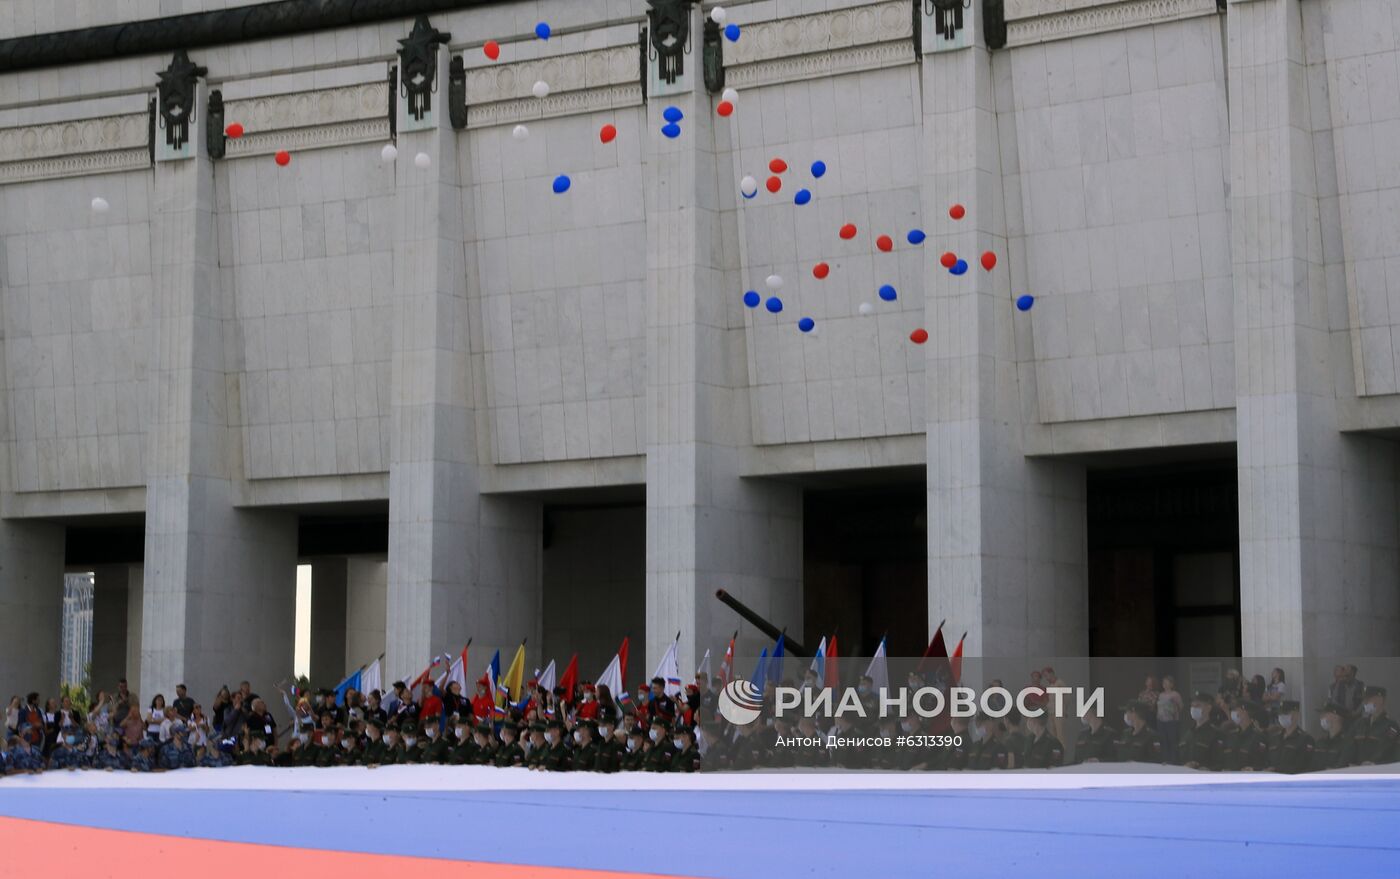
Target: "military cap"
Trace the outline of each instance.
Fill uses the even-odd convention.
[[[550,729],[563,729],[563,723],[558,719],[550,719],[546,725]]]
[[[513,720],[506,720],[501,725],[501,731],[503,732],[507,731],[518,732],[518,724]]]
[[[1196,691],[1191,699],[1191,703],[1214,704],[1214,696],[1211,694],[1204,691]]]
[[[1267,720],[1269,715],[1267,709],[1261,703],[1249,701],[1243,704],[1244,709],[1249,712],[1252,718],[1257,721]]]
[[[670,728],[670,722],[665,718],[659,716],[651,721],[651,726],[662,729],[666,729]]]
[[[645,734],[641,727],[637,726],[627,732],[629,737],[643,737]]]
[[[1316,711],[1321,714],[1332,713],[1340,717],[1344,717],[1348,713],[1345,708],[1334,702],[1329,701]]]
[[[1290,700],[1286,701],[1282,701],[1278,706],[1278,713],[1283,714],[1291,713],[1298,710],[1300,706],[1299,702],[1295,700]]]
[[[544,732],[547,727],[543,722],[537,721],[530,724],[530,731],[535,732]]]
[[[1149,717],[1148,708],[1144,703],[1138,700],[1132,700],[1121,706],[1122,710],[1134,713],[1145,720]]]
[[[576,726],[580,728],[587,728],[594,737],[598,737],[598,724],[592,719],[584,719],[577,724]]]
[[[490,722],[482,721],[475,726],[475,731],[484,733],[489,735],[494,731]]]
[[[1367,686],[1363,692],[1363,698],[1368,699],[1374,697],[1386,698],[1387,694],[1386,688],[1379,686]]]
[[[410,719],[404,721],[401,725],[401,732],[405,734],[416,733],[418,732],[418,726],[415,721]]]

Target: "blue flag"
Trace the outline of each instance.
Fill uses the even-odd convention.
[[[780,633],[767,668],[767,682],[775,687],[781,683],[784,661],[785,633]]]
[[[363,669],[358,669],[341,682],[335,689],[335,696],[337,706],[344,706],[347,691],[352,688],[358,690],[361,688],[361,677]]]
[[[754,672],[751,679],[752,686],[761,694],[765,692],[767,656],[768,656],[767,648],[764,648],[758,661]]]

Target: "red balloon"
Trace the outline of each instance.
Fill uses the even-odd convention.
[[[886,252],[892,251],[894,245],[891,237],[887,235],[882,235],[877,238],[876,244],[879,250]]]
[[[615,126],[611,124],[604,124],[600,131],[600,141],[605,144],[611,142],[617,137],[617,130]]]
[[[995,266],[997,262],[997,257],[995,253],[991,251],[986,251],[981,256],[981,263],[984,269],[988,271],[992,270]]]
[[[830,273],[830,267],[828,263],[824,262],[819,262],[813,269],[813,275],[818,279],[824,279],[828,277]]]
[[[289,164],[291,160],[291,154],[285,150],[279,150],[275,155],[275,161],[280,166],[285,166]]]
[[[951,268],[957,263],[957,256],[952,252],[944,252],[940,258],[940,264],[945,268]]]
[[[235,122],[227,126],[225,133],[230,138],[236,139],[241,137],[244,133],[244,126],[240,123]]]
[[[771,171],[775,174],[780,174],[786,172],[788,170],[788,166],[786,162],[780,158],[775,158],[769,162],[770,171]]]
[[[917,328],[910,334],[910,338],[913,343],[920,345],[924,344],[928,340],[929,336],[926,330],[922,328]]]
[[[842,239],[849,240],[854,238],[857,233],[857,227],[853,224],[848,223],[841,228],[839,234]]]
[[[960,220],[964,217],[966,212],[965,207],[961,204],[955,204],[950,208],[949,213],[950,217],[955,220]]]
[[[782,182],[780,178],[776,176],[771,176],[767,181],[766,185],[769,192],[772,193],[777,193],[782,188]]]
[[[500,55],[500,46],[495,40],[489,40],[484,44],[483,49],[486,56],[491,60],[497,60]]]
[[[730,117],[734,111],[734,105],[728,101],[721,101],[717,106],[716,111],[719,116],[724,117]]]

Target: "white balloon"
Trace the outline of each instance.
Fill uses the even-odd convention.
[[[767,277],[766,282],[767,287],[771,290],[776,291],[782,288],[784,282],[781,276],[775,274]]]
[[[415,166],[421,169],[426,169],[430,167],[432,163],[431,157],[426,152],[419,152],[414,159]]]
[[[725,24],[727,17],[727,12],[723,7],[717,6],[711,10],[710,17],[716,24],[723,25]]]
[[[724,89],[721,96],[721,100],[733,103],[737,102],[739,96],[737,90],[731,87],[729,87]]]
[[[93,198],[91,202],[91,208],[94,213],[106,213],[110,206],[108,201],[99,196]]]
[[[537,98],[542,99],[548,96],[550,92],[550,86],[545,81],[541,80],[535,83],[532,89],[533,94]]]
[[[381,151],[381,160],[386,163],[395,161],[397,157],[397,149],[394,144],[390,143],[384,146]]]
[[[522,141],[529,137],[529,129],[524,125],[516,125],[512,132],[512,136],[515,140]]]
[[[749,197],[756,195],[758,188],[758,184],[756,180],[753,176],[745,176],[741,181],[741,192],[744,196]]]
[[[874,313],[874,308],[872,304],[868,302],[862,302],[859,306],[859,313],[863,316],[868,316]]]

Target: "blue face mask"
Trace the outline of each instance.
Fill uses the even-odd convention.
[[[69,745],[75,745],[77,740],[75,736],[67,736],[64,741]]]

